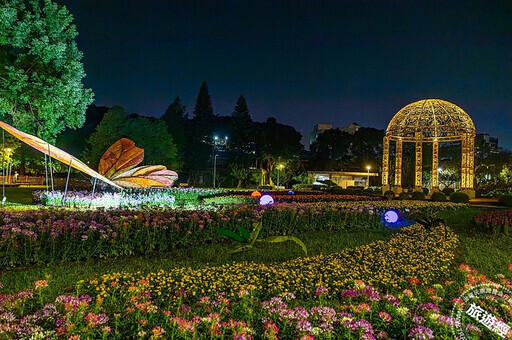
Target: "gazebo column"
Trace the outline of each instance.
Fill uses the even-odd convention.
[[[467,139],[466,134],[462,135],[461,144],[461,183],[460,185],[462,190],[466,189],[467,181],[468,169],[467,165],[468,165],[467,159],[468,153],[468,146]]]
[[[422,142],[423,133],[421,132],[416,132],[415,135],[415,148],[416,152],[415,163],[415,189],[417,189],[421,190],[422,188],[422,146],[423,140]]]
[[[402,153],[403,149],[402,140],[400,139],[396,141],[395,163],[395,185],[394,190],[396,193],[400,193],[402,191],[401,187],[402,167]]]
[[[435,139],[432,144],[432,158],[432,175],[431,186],[431,190],[434,191],[438,190],[439,186],[438,179],[439,155],[439,142]]]
[[[462,152],[461,163],[461,189],[466,190],[473,190],[474,174],[474,137],[469,134],[465,134],[462,136],[461,145]]]
[[[389,190],[389,137],[385,136],[383,141],[383,145],[382,176],[382,189],[383,193],[384,193]]]

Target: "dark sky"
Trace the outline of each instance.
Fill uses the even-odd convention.
[[[259,0],[247,1],[179,0],[56,0],[68,7],[74,16],[80,34],[76,41],[83,52],[86,74],[85,84],[95,92],[97,105],[121,104],[129,111],[159,117],[176,96],[180,96],[192,114],[199,86],[204,79],[208,82],[216,114],[230,114],[238,96],[243,93],[255,120],[261,121],[273,115],[281,122],[293,125],[307,138],[315,123],[331,123],[336,126],[344,126],[353,121],[365,126],[384,128],[395,113],[408,103],[425,98],[441,98],[457,104],[472,116],[478,131],[498,136],[502,146],[512,149],[512,1],[379,1]]]

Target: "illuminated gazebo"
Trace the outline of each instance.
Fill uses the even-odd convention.
[[[439,143],[461,141],[462,156],[461,167],[461,189],[469,191],[473,190],[474,168],[474,140],[476,133],[474,123],[468,114],[455,104],[439,99],[424,99],[410,104],[399,110],[391,120],[386,130],[383,146],[383,156],[382,179],[383,191],[390,190],[389,177],[389,156],[390,142],[395,142],[396,146],[395,157],[395,165],[394,192],[399,193],[402,189],[402,157],[403,143],[408,142],[415,143],[415,189],[422,189],[422,159],[423,143],[432,143],[433,152],[431,190],[438,190],[438,171]]]

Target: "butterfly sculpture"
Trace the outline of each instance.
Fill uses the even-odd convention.
[[[178,178],[178,174],[162,165],[136,166],[142,162],[144,157],[144,150],[135,146],[135,144],[131,139],[123,138],[113,144],[103,155],[100,160],[98,167],[98,172],[114,183],[124,188],[154,188],[172,186]]]

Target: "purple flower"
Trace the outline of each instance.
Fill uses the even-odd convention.
[[[411,330],[408,336],[413,339],[422,340],[429,340],[434,339],[433,331],[430,328],[422,326],[416,326],[411,329]]]

